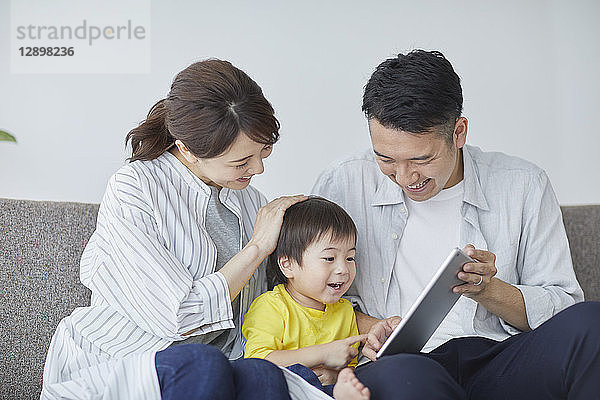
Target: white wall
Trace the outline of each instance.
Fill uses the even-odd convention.
[[[462,79],[465,102],[464,113],[470,121],[469,142],[490,150],[502,151],[529,159],[547,170],[561,204],[600,203],[600,140],[596,121],[600,107],[600,24],[600,3],[594,0],[554,1],[460,1],[452,3],[441,1],[256,1],[248,2],[182,1],[153,1],[151,29],[151,74],[131,75],[18,75],[9,73],[9,1],[0,0],[0,127],[16,134],[18,145],[0,142],[0,197],[99,202],[109,176],[125,161],[124,138],[126,133],[144,118],[150,106],[168,92],[174,74],[192,62],[211,56],[230,60],[256,80],[274,106],[282,125],[281,139],[267,163],[265,173],[253,181],[270,198],[283,194],[309,191],[318,173],[332,160],[369,145],[365,119],[360,111],[362,88],[375,66],[390,55],[415,48],[440,49],[451,61]]]

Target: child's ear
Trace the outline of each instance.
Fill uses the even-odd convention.
[[[278,258],[278,264],[281,271],[286,278],[293,278],[292,262],[291,261],[287,256],[283,256]]]

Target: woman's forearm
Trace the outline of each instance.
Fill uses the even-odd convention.
[[[231,300],[233,300],[239,293],[254,273],[260,264],[266,257],[269,254],[260,250],[258,246],[252,243],[249,243],[238,253],[227,262],[219,271],[225,278],[228,284]]]
[[[230,296],[232,300],[236,297],[264,259],[275,249],[283,220],[283,216],[288,207],[296,203],[308,199],[303,195],[298,195],[294,196],[283,196],[272,201],[259,209],[255,222],[253,234],[248,244],[219,270],[223,275],[228,283],[230,292]]]

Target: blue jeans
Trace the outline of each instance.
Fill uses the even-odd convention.
[[[600,302],[584,302],[572,306],[556,315],[534,330],[517,335],[500,342],[484,338],[470,337],[453,339],[428,354],[401,354],[385,357],[373,363],[366,364],[356,369],[357,378],[371,390],[371,400],[384,399],[448,399],[495,400],[506,399],[551,400],[555,399],[584,400],[600,399]]]
[[[265,360],[259,359],[241,359],[230,362],[219,350],[209,345],[195,344],[185,344],[165,349],[156,353],[155,364],[158,376],[162,399],[169,400],[189,399],[226,400],[240,399],[249,400],[289,400],[288,388],[282,371],[275,365]]]
[[[294,364],[286,368],[293,372],[301,377],[309,383],[318,389],[322,391],[332,397],[333,397],[333,389],[334,385],[322,385],[322,384],[316,374],[309,368],[301,364]]]

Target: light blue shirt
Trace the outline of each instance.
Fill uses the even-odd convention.
[[[464,146],[463,151],[464,177],[464,196],[461,207],[460,246],[472,244],[479,249],[489,250],[496,255],[497,278],[513,285],[520,290],[524,298],[529,326],[535,328],[566,307],[583,300],[583,292],[575,277],[560,208],[548,178],[543,170],[529,162],[500,153],[482,152],[478,147]],[[408,216],[402,189],[381,172],[374,157],[374,152],[370,149],[333,164],[320,175],[312,191],[341,205],[354,218],[358,231],[356,259],[357,275],[348,295],[356,296],[364,312],[378,318],[390,317],[389,310],[399,303],[399,298],[390,298],[389,290],[395,259]],[[497,340],[502,340],[520,331],[472,300],[461,302],[460,319],[466,331]],[[410,276],[403,276],[399,279],[410,279]]]

